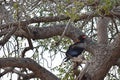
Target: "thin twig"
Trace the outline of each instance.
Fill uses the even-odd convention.
[[[22,52],[22,58],[24,58],[25,54],[28,50],[33,49],[33,44],[32,43],[30,34],[28,28],[25,29],[27,35],[28,35],[27,41],[28,40],[29,47],[26,47]]]
[[[26,33],[29,46],[25,48],[22,52],[22,58],[24,58],[25,54],[28,50],[33,49],[33,45],[31,39],[30,31],[29,31],[28,27],[22,27],[22,28]]]
[[[33,49],[33,47],[31,39],[28,38],[27,40],[28,40],[29,47],[25,47],[23,51],[22,52],[22,58],[24,58],[25,54],[28,50]]]
[[[112,20],[114,24],[116,31],[116,33],[119,33],[119,31],[116,23],[114,19],[112,17]]]
[[[59,40],[56,44],[57,47],[64,36],[66,32],[71,21],[71,20],[70,18],[61,36]]]
[[[81,73],[80,71],[80,73],[76,80],[82,80],[82,79],[84,75],[87,70],[88,67],[90,63],[88,61],[85,66],[85,67]]]

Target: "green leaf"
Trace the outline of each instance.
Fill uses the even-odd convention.
[[[17,9],[19,4],[16,2],[14,3],[13,4],[13,8],[16,9]]]

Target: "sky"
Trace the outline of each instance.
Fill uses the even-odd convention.
[[[40,60],[40,65],[44,67],[48,70],[51,71],[51,69],[57,66],[61,65],[62,62],[65,56],[62,56],[60,55],[65,53],[60,53],[60,52],[56,54],[55,58],[52,60],[51,61],[50,54],[55,54],[53,52],[49,53],[48,51],[44,51],[43,55],[44,53],[43,57],[40,56],[42,55],[39,54],[40,57],[41,58],[44,58],[43,60],[41,59]],[[1,78],[0,79],[1,80],[10,80],[11,77],[13,79],[11,80],[17,80],[17,76],[18,75],[14,74],[11,76],[11,74],[7,74],[5,75]],[[26,52],[26,58],[31,58],[34,54],[34,50],[30,50]],[[4,57],[2,56],[6,54],[2,54],[5,53],[3,52],[8,53],[6,48],[5,51],[2,49],[0,49],[0,55],[1,53],[0,57]],[[22,41],[21,45],[24,46],[28,46],[28,44],[27,40],[23,40],[25,41]],[[57,71],[53,71],[52,69],[52,73],[56,74],[59,72]],[[38,52],[39,50],[39,53],[41,53],[42,52],[41,48],[39,48]],[[37,42],[36,44],[35,42],[33,46],[37,46]],[[1,72],[3,71],[2,69]],[[11,48],[13,48],[12,46]],[[32,78],[31,80],[33,80]]]

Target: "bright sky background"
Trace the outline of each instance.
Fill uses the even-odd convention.
[[[63,53],[57,53],[54,60],[53,60],[51,65],[51,61],[50,56],[48,51],[46,51],[42,54],[44,54],[44,58],[48,60],[46,61],[44,60],[43,62],[41,59],[41,63],[45,63],[40,65],[43,66],[48,70],[51,71],[49,67],[53,68],[60,65],[62,62],[64,58],[64,56],[59,55],[61,54],[65,54]],[[7,74],[5,75],[1,78],[0,79],[1,80],[10,80],[10,79],[12,76],[12,80],[17,80],[17,76],[18,75],[14,74],[11,76],[11,74]],[[34,52],[31,50],[30,50],[26,52],[26,57],[32,58],[30,57],[32,56]],[[26,44],[27,47],[28,45],[28,44],[27,40],[26,40],[21,43],[25,46],[24,44]],[[1,56],[0,54],[0,58],[1,57],[5,54],[2,53],[4,53],[2,49],[0,51]],[[52,70],[52,73],[56,74],[59,72],[55,71],[53,72]],[[33,46],[37,46],[37,42],[36,44],[35,42]],[[43,50],[39,49],[39,53],[40,52]],[[32,78],[31,80],[33,80]],[[14,43],[14,42],[13,41],[13,43]],[[11,48],[12,48],[12,47],[11,46]],[[47,61],[48,61],[48,62],[47,63]],[[2,70],[1,69],[1,71],[2,71]]]

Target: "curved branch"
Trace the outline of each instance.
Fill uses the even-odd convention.
[[[7,73],[9,72],[13,72],[11,71],[15,68],[9,67],[7,69],[6,67],[2,73],[0,73],[0,77],[1,77]]]
[[[30,35],[31,39],[35,40],[38,39],[44,39],[49,38],[54,36],[58,36],[62,34],[63,33],[66,26],[65,24],[61,25],[57,25],[45,27],[28,27],[31,37]],[[79,35],[85,34],[79,30],[79,29],[74,27],[73,25],[69,25],[65,33],[65,36],[71,39],[72,39],[75,43]],[[89,37],[86,39],[87,47],[86,45],[86,50],[92,53],[94,53],[94,51],[96,47],[96,42],[93,42]],[[17,32],[14,34],[17,36],[27,37],[23,35],[24,33],[22,35],[22,31],[21,33]]]
[[[113,42],[114,43],[109,44],[108,46],[102,45],[98,45],[98,48],[96,50],[95,55],[96,53],[95,57],[92,58],[90,62],[90,64],[85,75],[84,75],[86,78],[92,80],[90,79],[95,80],[103,80],[106,75],[111,67],[116,64],[116,63],[120,57],[120,52],[119,54],[120,48],[120,34],[118,34],[118,35]]]
[[[33,71],[36,76],[37,77],[41,79],[42,80],[61,80],[58,78],[53,74],[41,66],[36,63],[36,62],[29,58],[0,58],[0,68],[9,67],[14,67],[23,68],[27,68],[32,71]]]
[[[17,29],[17,27],[13,27],[13,29],[6,34],[3,38],[4,39],[0,40],[0,45],[4,45],[10,38],[15,32]]]
[[[35,78],[37,76],[33,73],[28,73],[26,74],[21,72],[14,69],[15,70],[11,71],[17,74],[18,74],[18,75],[23,77],[23,80],[27,80],[33,78]]]
[[[33,49],[33,45],[31,39],[31,37],[28,27],[24,27],[26,28],[22,29],[26,32],[28,44],[29,44],[29,47],[26,47],[22,52],[22,58],[24,58],[25,54],[25,52],[31,49],[32,50]]]

